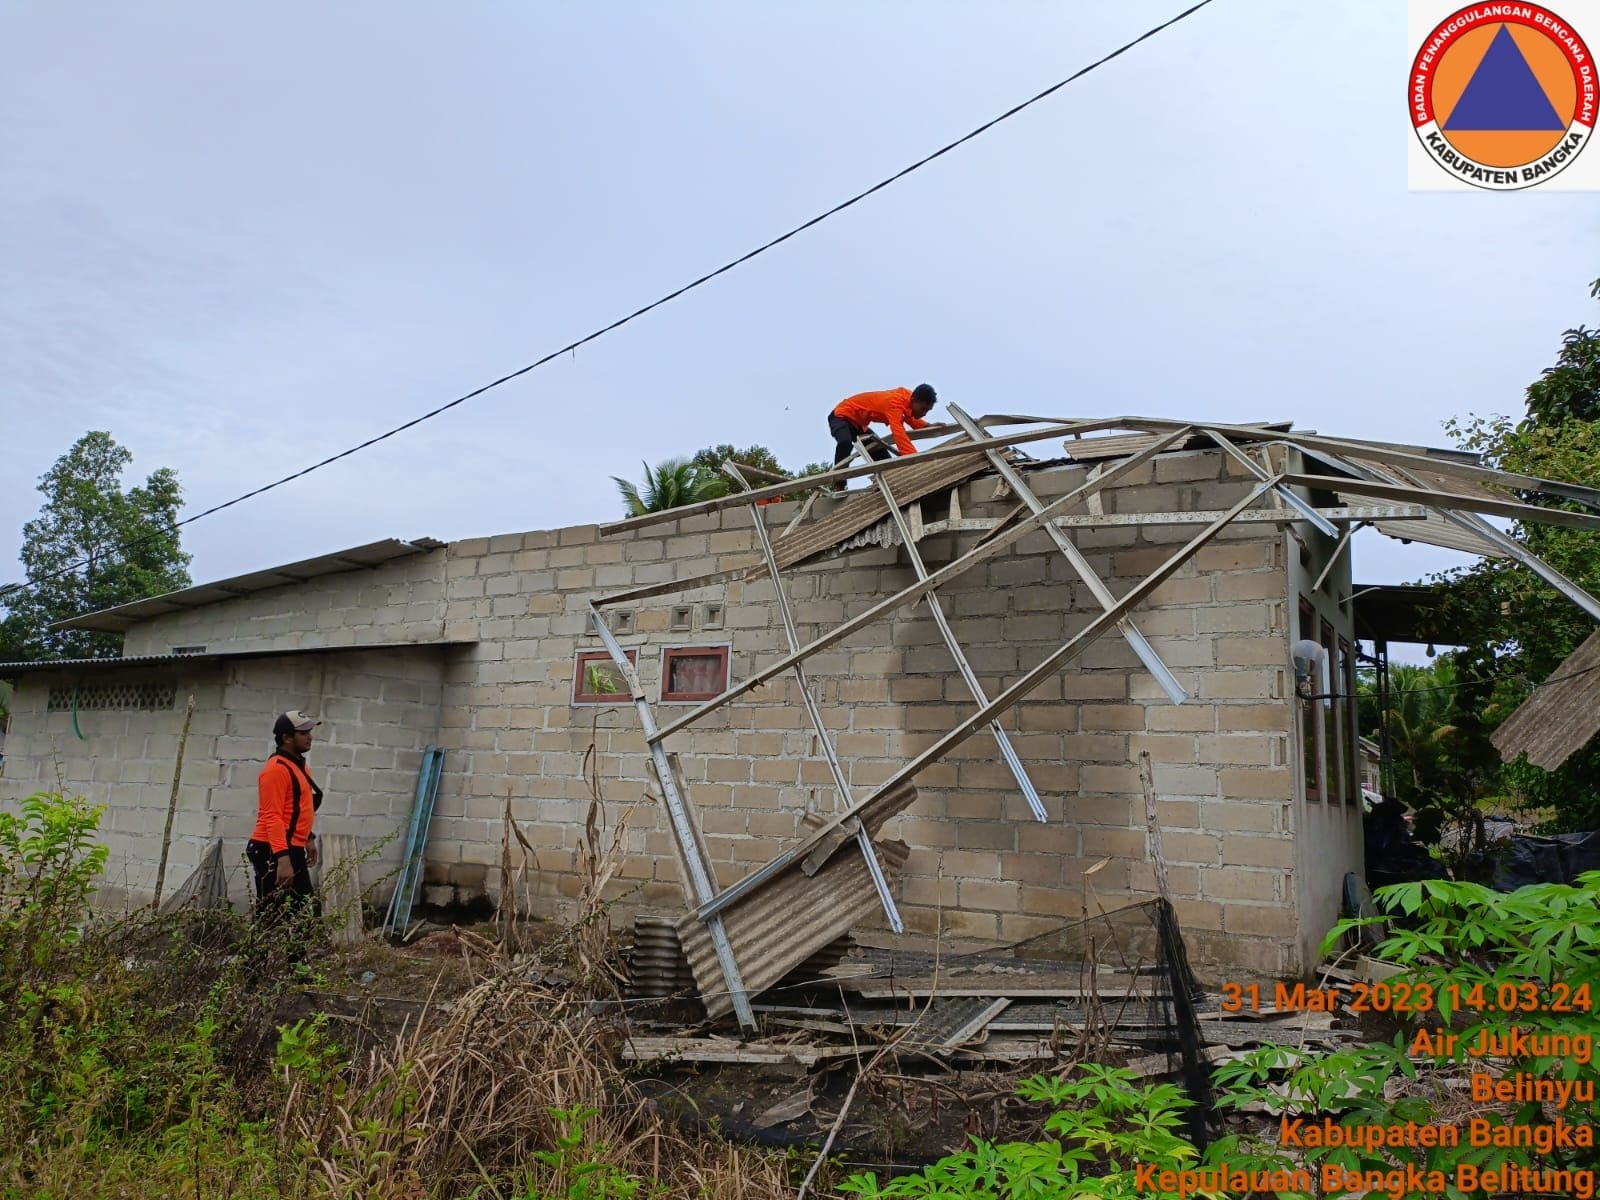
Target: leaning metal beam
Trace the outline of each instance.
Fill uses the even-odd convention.
[[[1313,593],[1321,591],[1324,584],[1345,551],[1349,548],[1354,534],[1360,526],[1354,524],[1346,526],[1338,542],[1318,576],[1311,589]]]
[[[793,668],[795,679],[814,730],[836,784],[840,808],[849,808],[853,803],[850,787],[811,690],[802,662],[796,661]],[[790,650],[799,650],[800,643],[792,610],[760,506],[752,503],[749,509],[776,594],[782,621]],[[896,935],[904,931],[903,922],[867,829],[857,826],[857,841],[890,927]],[[738,465],[729,463],[723,469],[745,487],[749,486]]]
[[[1162,688],[1171,703],[1180,704],[1191,698],[1130,617],[1120,622],[1118,628],[1126,642]],[[1114,606],[1117,600],[1084,555],[1065,533],[1053,523],[1046,523],[1045,530],[1082,580],[1103,610]],[[1044,506],[1021,475],[998,450],[990,449],[985,455],[1017,497],[1034,515],[1040,513]],[[949,410],[956,421],[972,436],[979,437],[979,427],[958,405],[950,404]]]
[[[1600,601],[1579,585],[1529,551],[1526,546],[1499,530],[1474,512],[1460,512],[1447,508],[1429,506],[1441,518],[1487,541],[1538,576],[1594,619],[1600,622]],[[1372,486],[1385,482],[1398,488],[1410,484],[1407,490],[1428,491],[1403,469],[1387,463],[1379,470],[1363,462],[1355,462],[1331,453],[1307,448],[1307,454],[1328,466],[1357,475]],[[1536,509],[1541,514],[1552,510]]]
[[[1026,517],[1009,529],[930,574],[927,580],[917,581],[838,626],[801,649],[752,674],[737,685],[661,727],[655,737],[662,740],[688,726],[738,696],[766,682],[798,661],[833,645],[886,613],[914,602],[941,583],[994,556],[1044,524],[1048,518],[1088,495],[1110,485],[1113,481],[1189,435],[1187,429],[1150,444],[1079,487],[1052,502],[1043,512]]]
[[[599,606],[607,607],[669,593],[690,591],[733,581],[744,577],[753,569],[760,566],[760,561],[753,557],[736,567],[689,578],[648,585],[600,597],[592,602]]]
[[[1210,426],[1240,440],[1285,441],[1305,449],[1392,465],[1455,475],[1488,485],[1541,492],[1577,501],[1600,510],[1600,490],[1543,478],[1523,475],[1415,453],[1379,442],[1335,438],[1294,431],[1273,430],[1262,426],[1214,424]],[[1118,418],[1116,427],[1157,431],[1179,427],[1181,422],[1171,419],[1134,417]]]
[[[686,801],[679,793],[675,777],[663,746],[649,738],[655,724],[637,672],[611,633],[597,607],[591,603],[589,607],[593,623],[613,662],[628,684],[648,743],[674,835],[689,878],[690,889],[697,904],[704,904],[715,895],[710,865],[703,859]],[[735,1013],[742,1027],[753,1030],[756,1024],[735,958],[720,915],[713,915],[706,922]]]
[[[930,591],[925,597],[931,614],[973,698],[980,706],[987,704],[988,700],[977,677],[951,627],[936,593]],[[1049,819],[1038,792],[1002,725],[997,719],[990,726],[998,748],[1015,779],[1036,819],[1042,823]],[[887,478],[880,474],[875,481],[906,550],[909,561],[918,579],[925,580],[929,574],[908,524],[893,494]]]
[[[1116,607],[1095,618],[1085,629],[1048,656],[1008,688],[897,770],[850,810],[837,816],[794,850],[793,855],[809,856],[820,845],[836,836],[839,829],[893,789],[915,777],[924,768],[970,737],[974,732],[1021,701],[1044,680],[1118,623],[1121,617],[1143,601],[1239,514],[1267,493],[1278,480],[1274,478],[1261,483],[1220,518],[1195,535],[1119,601]]]
[[[1373,482],[1371,473],[1365,473],[1365,478],[1349,479],[1331,476],[1290,474],[1283,477],[1291,484],[1341,493],[1351,493],[1381,499],[1418,503],[1441,511],[1460,510],[1588,531],[1600,531],[1600,516],[1591,516],[1560,509],[1543,508],[1519,503],[1445,492],[1421,485]]]
[[[1060,529],[1159,526],[1204,525],[1218,518],[1222,509],[1139,513],[1080,514],[1053,518],[1050,524]],[[1318,512],[1330,521],[1362,523],[1416,520],[1425,520],[1429,511],[1420,504],[1375,504],[1371,505],[1344,505],[1318,508]],[[924,538],[944,533],[988,533],[1000,526],[1003,518],[952,518],[928,522],[924,529]],[[1284,509],[1257,509],[1238,514],[1235,523],[1287,523],[1300,519]]]
[[[1438,514],[1458,526],[1475,534],[1497,547],[1536,575],[1596,620],[1600,622],[1600,602],[1584,588],[1528,550],[1526,546],[1495,527],[1475,513],[1463,513],[1440,509]],[[1386,467],[1404,481],[1417,482],[1415,478],[1402,468]]]
[[[1337,538],[1340,532],[1337,527],[1321,516],[1310,502],[1296,493],[1289,486],[1280,486],[1275,489],[1278,496],[1322,534],[1329,537]],[[1258,480],[1268,478],[1268,472],[1214,428],[1209,426],[1202,431],[1208,436],[1231,457],[1243,466]]]
[[[834,470],[805,477],[804,486],[817,487],[886,470],[899,469],[932,459],[967,453],[992,446],[1019,445],[1072,434],[1119,428],[1120,417],[1100,420],[1064,422],[1041,429],[986,438],[979,442],[963,440],[937,445],[912,456],[897,457]],[[793,480],[728,497],[724,497],[630,518],[600,526],[598,531],[603,536],[711,512],[742,503],[781,496],[796,489]]]

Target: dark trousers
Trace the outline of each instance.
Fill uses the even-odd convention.
[[[246,845],[246,856],[252,869],[257,900],[256,915],[263,923],[282,924],[291,961],[300,961],[304,956],[304,930],[300,927],[315,913],[314,896],[304,847],[290,847],[288,854],[294,873],[291,883],[280,885],[276,877],[277,861],[268,843],[251,839]]]
[[[889,447],[870,431],[858,431],[849,421],[835,414],[829,413],[829,430],[835,440],[834,467],[838,466],[847,460],[855,451],[857,438],[861,439],[872,459],[883,460],[892,457]]]

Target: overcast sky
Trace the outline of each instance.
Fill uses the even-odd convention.
[[[1068,3],[469,3],[71,3],[11,0],[0,17],[0,578],[17,578],[21,524],[38,511],[37,479],[86,429],[107,429],[134,452],[136,473],[175,467],[192,513],[326,456],[537,358],[778,234],[1011,106],[1181,9],[1181,0]],[[1219,2],[904,181],[625,329],[338,465],[190,527],[197,582],[393,536],[450,539],[618,517],[611,476],[718,441],[766,443],[790,466],[827,456],[826,411],[848,392],[928,381],[970,411],[1290,420],[1325,432],[1441,444],[1450,414],[1520,410],[1523,388],[1554,360],[1562,329],[1600,318],[1585,285],[1600,273],[1600,214],[1594,194],[1407,193],[1406,10],[1395,0]],[[1373,582],[1411,579],[1460,557],[1366,533],[1358,543],[1357,574]]]

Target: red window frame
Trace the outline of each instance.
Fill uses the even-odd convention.
[[[632,697],[607,651],[603,650],[580,650],[576,654],[572,698],[573,705],[603,705],[629,703]],[[623,687],[614,693],[594,693],[583,690],[588,676],[587,666],[597,662],[605,663],[616,674]],[[626,658],[636,667],[638,654],[637,649],[625,650]]]
[[[660,686],[660,699],[662,703],[681,702],[696,702],[714,699],[726,691],[729,683],[729,646],[686,646],[663,648]],[[673,663],[680,658],[716,658],[719,662],[721,685],[714,690],[675,691],[671,688]]]

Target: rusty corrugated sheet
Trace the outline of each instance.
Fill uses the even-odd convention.
[[[827,517],[800,528],[775,543],[774,550],[780,570],[795,565],[829,549],[888,516],[888,506],[875,488],[848,497]],[[988,463],[982,451],[960,454],[890,471],[886,477],[898,502],[902,504],[959,483],[986,468]]]
[[[1490,737],[1505,762],[1525,752],[1531,764],[1553,772],[1600,731],[1600,630],[1590,635],[1514,713]]]
[[[753,996],[781,980],[788,972],[880,909],[877,894],[861,853],[838,854],[814,875],[806,876],[797,862],[759,888],[723,910],[723,922],[747,993]],[[732,1006],[707,927],[691,913],[678,922],[678,933],[709,1016],[713,1019],[732,1013]],[[898,871],[909,853],[903,842],[887,841],[874,843],[886,872]]]
[[[1506,557],[1503,551],[1489,541],[1430,512],[1423,520],[1383,521],[1374,522],[1374,526],[1379,532],[1396,539],[1414,541],[1485,557]]]

